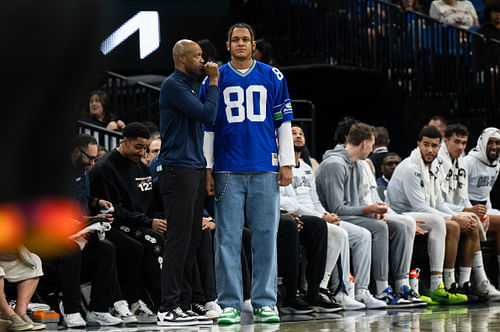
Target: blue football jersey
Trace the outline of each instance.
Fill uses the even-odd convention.
[[[276,142],[275,131],[283,122],[293,120],[293,114],[286,81],[282,73],[276,68],[254,60],[252,65],[244,74],[232,66],[230,62],[220,67],[220,75],[218,83],[220,90],[218,111],[215,126],[205,126],[205,130],[214,132],[214,171],[268,171],[275,172],[279,171],[278,156],[278,151]],[[208,79],[206,78],[200,90],[200,99],[204,101]]]

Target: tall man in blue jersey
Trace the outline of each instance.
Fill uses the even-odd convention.
[[[165,214],[168,225],[166,236],[162,274],[162,292],[163,302],[158,312],[158,324],[166,326],[193,325],[204,323],[207,317],[197,317],[191,310],[191,294],[190,275],[201,237],[202,218],[206,187],[206,163],[203,153],[203,124],[212,125],[215,121],[219,93],[218,82],[219,74],[217,64],[209,62],[204,65],[201,48],[197,43],[189,40],[180,40],[174,46],[172,52],[175,68],[174,72],[162,82],[160,96],[160,117],[161,147],[159,158],[161,164],[157,167]],[[210,79],[207,89],[207,97],[205,102],[200,102],[193,91],[193,77],[201,74],[203,68]]]
[[[255,46],[255,35],[252,27],[242,22],[230,27],[226,45],[231,57],[231,61],[220,68],[219,84],[220,88],[219,105],[215,126],[206,127],[204,147],[208,168],[213,168],[213,176],[207,171],[207,191],[215,195],[217,230],[215,234],[215,262],[217,291],[220,305],[224,310],[218,320],[219,324],[239,323],[242,303],[242,284],[240,253],[243,224],[247,222],[252,234],[252,281],[251,300],[254,312],[254,320],[260,322],[279,322],[279,317],[274,311],[277,294],[277,263],[276,240],[279,217],[279,185],[285,186],[291,183],[293,177],[291,167],[295,162],[291,130],[292,110],[285,79],[278,69],[256,61],[251,57]],[[207,99],[208,79],[203,83],[200,94],[201,101]],[[277,146],[275,132],[279,142],[279,151]]]

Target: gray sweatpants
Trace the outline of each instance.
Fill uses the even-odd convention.
[[[405,222],[392,218],[386,222],[376,219],[363,216],[339,216],[342,220],[367,229],[372,234],[372,276],[375,281],[388,281],[389,267],[389,250],[391,253],[391,258],[392,264],[391,269],[392,277],[396,280],[406,278],[409,268],[412,246],[408,245],[413,243],[414,231],[413,227],[413,234],[409,235],[409,228]]]

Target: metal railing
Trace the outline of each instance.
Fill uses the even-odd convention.
[[[143,82],[134,82],[132,85],[125,76],[112,72],[108,72],[104,89],[110,96],[116,115],[127,123],[134,121],[142,122],[147,121],[152,121],[158,124],[159,116],[159,100],[160,88]]]
[[[85,133],[90,135],[94,137],[97,141],[98,145],[101,145],[105,147],[108,152],[113,149],[119,145],[122,139],[122,133],[114,131],[108,130],[105,128],[86,122],[79,120],[81,121],[77,121],[77,133],[80,134]]]

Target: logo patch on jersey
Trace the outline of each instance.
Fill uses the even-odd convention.
[[[278,161],[278,157],[277,153],[272,153],[272,166],[278,166],[279,162]]]
[[[135,178],[137,185],[138,188],[143,192],[152,190],[152,177],[150,176],[146,177]]]
[[[283,119],[283,115],[281,111],[277,111],[279,112],[275,112],[273,115],[274,120],[279,120]]]

